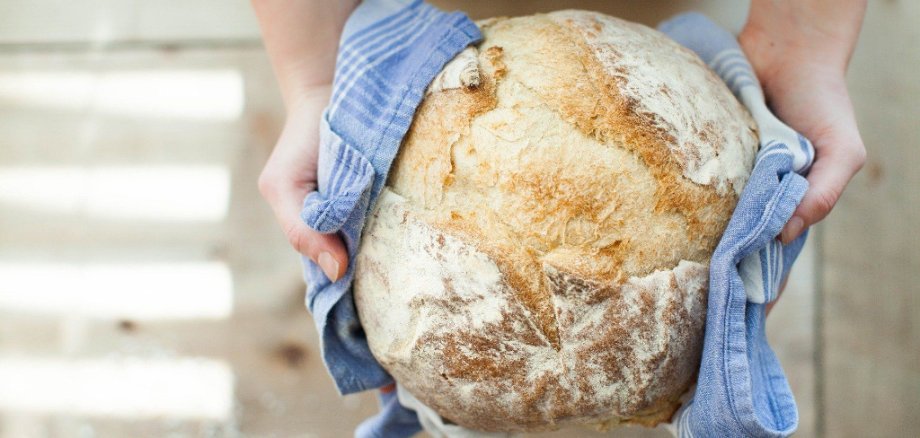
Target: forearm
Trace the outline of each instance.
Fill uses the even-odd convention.
[[[339,39],[346,20],[358,4],[359,0],[251,0],[257,17],[266,49],[281,90],[285,105],[289,111],[301,101],[310,98],[318,89],[332,82]]]
[[[787,57],[817,65],[842,76],[845,72],[856,43],[868,0],[753,0],[747,22],[739,38],[748,46],[757,45],[756,49],[762,56],[757,57],[754,67],[759,76],[772,77],[776,72],[769,69],[782,68],[783,62],[774,62]]]

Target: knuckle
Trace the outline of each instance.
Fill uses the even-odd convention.
[[[867,152],[865,148],[862,144],[858,144],[854,149],[852,157],[854,166],[857,171],[861,169],[865,164],[867,160]]]
[[[823,190],[816,193],[813,201],[816,208],[818,217],[814,219],[820,220],[830,212],[838,200],[839,196],[834,190]]]
[[[277,192],[276,185],[274,180],[269,173],[263,171],[258,178],[257,183],[258,189],[263,198],[268,199],[273,199],[276,192]]]
[[[302,254],[306,254],[306,252],[309,248],[309,240],[305,234],[299,230],[297,226],[292,224],[292,225],[287,226],[284,233],[290,245],[298,252]]]

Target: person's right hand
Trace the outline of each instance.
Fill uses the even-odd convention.
[[[343,276],[346,271],[348,261],[346,249],[338,234],[322,234],[310,228],[302,221],[300,214],[305,196],[317,188],[317,168],[319,145],[319,125],[323,109],[328,103],[331,90],[331,85],[315,86],[302,94],[289,107],[287,118],[281,135],[258,180],[259,190],[272,208],[277,220],[289,242],[297,251],[318,264],[328,278],[334,282]]]
[[[809,189],[779,236],[782,244],[788,244],[802,234],[804,230],[825,218],[834,206],[849,182],[865,163],[866,151],[858,129],[854,112],[845,81],[845,72],[857,40],[866,7],[866,0],[852,0],[844,2],[825,0],[753,0],[747,23],[739,36],[739,41],[762,85],[769,105],[778,117],[811,141],[815,149],[814,163],[808,174]]]

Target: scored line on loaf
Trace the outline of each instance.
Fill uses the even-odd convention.
[[[481,25],[485,39],[478,47],[479,86],[433,87],[419,108],[364,237],[356,266],[355,299],[376,358],[422,402],[459,424],[481,430],[539,430],[570,421],[612,425],[621,422],[652,424],[667,418],[690,381],[699,353],[709,257],[737,201],[736,183],[749,173],[757,140],[751,119],[723,84],[689,52],[654,31],[595,13],[565,11],[529,17],[489,20]],[[411,326],[411,338],[395,336]],[[401,339],[395,345],[383,332]]]

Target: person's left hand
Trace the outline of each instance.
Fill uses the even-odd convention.
[[[308,227],[300,217],[303,202],[307,194],[316,190],[319,141],[319,124],[323,109],[328,103],[331,85],[312,87],[290,105],[286,122],[281,135],[259,178],[259,190],[272,208],[279,224],[292,247],[318,264],[328,278],[334,282],[343,276],[347,268],[348,259],[344,244],[337,234],[322,234]]]

